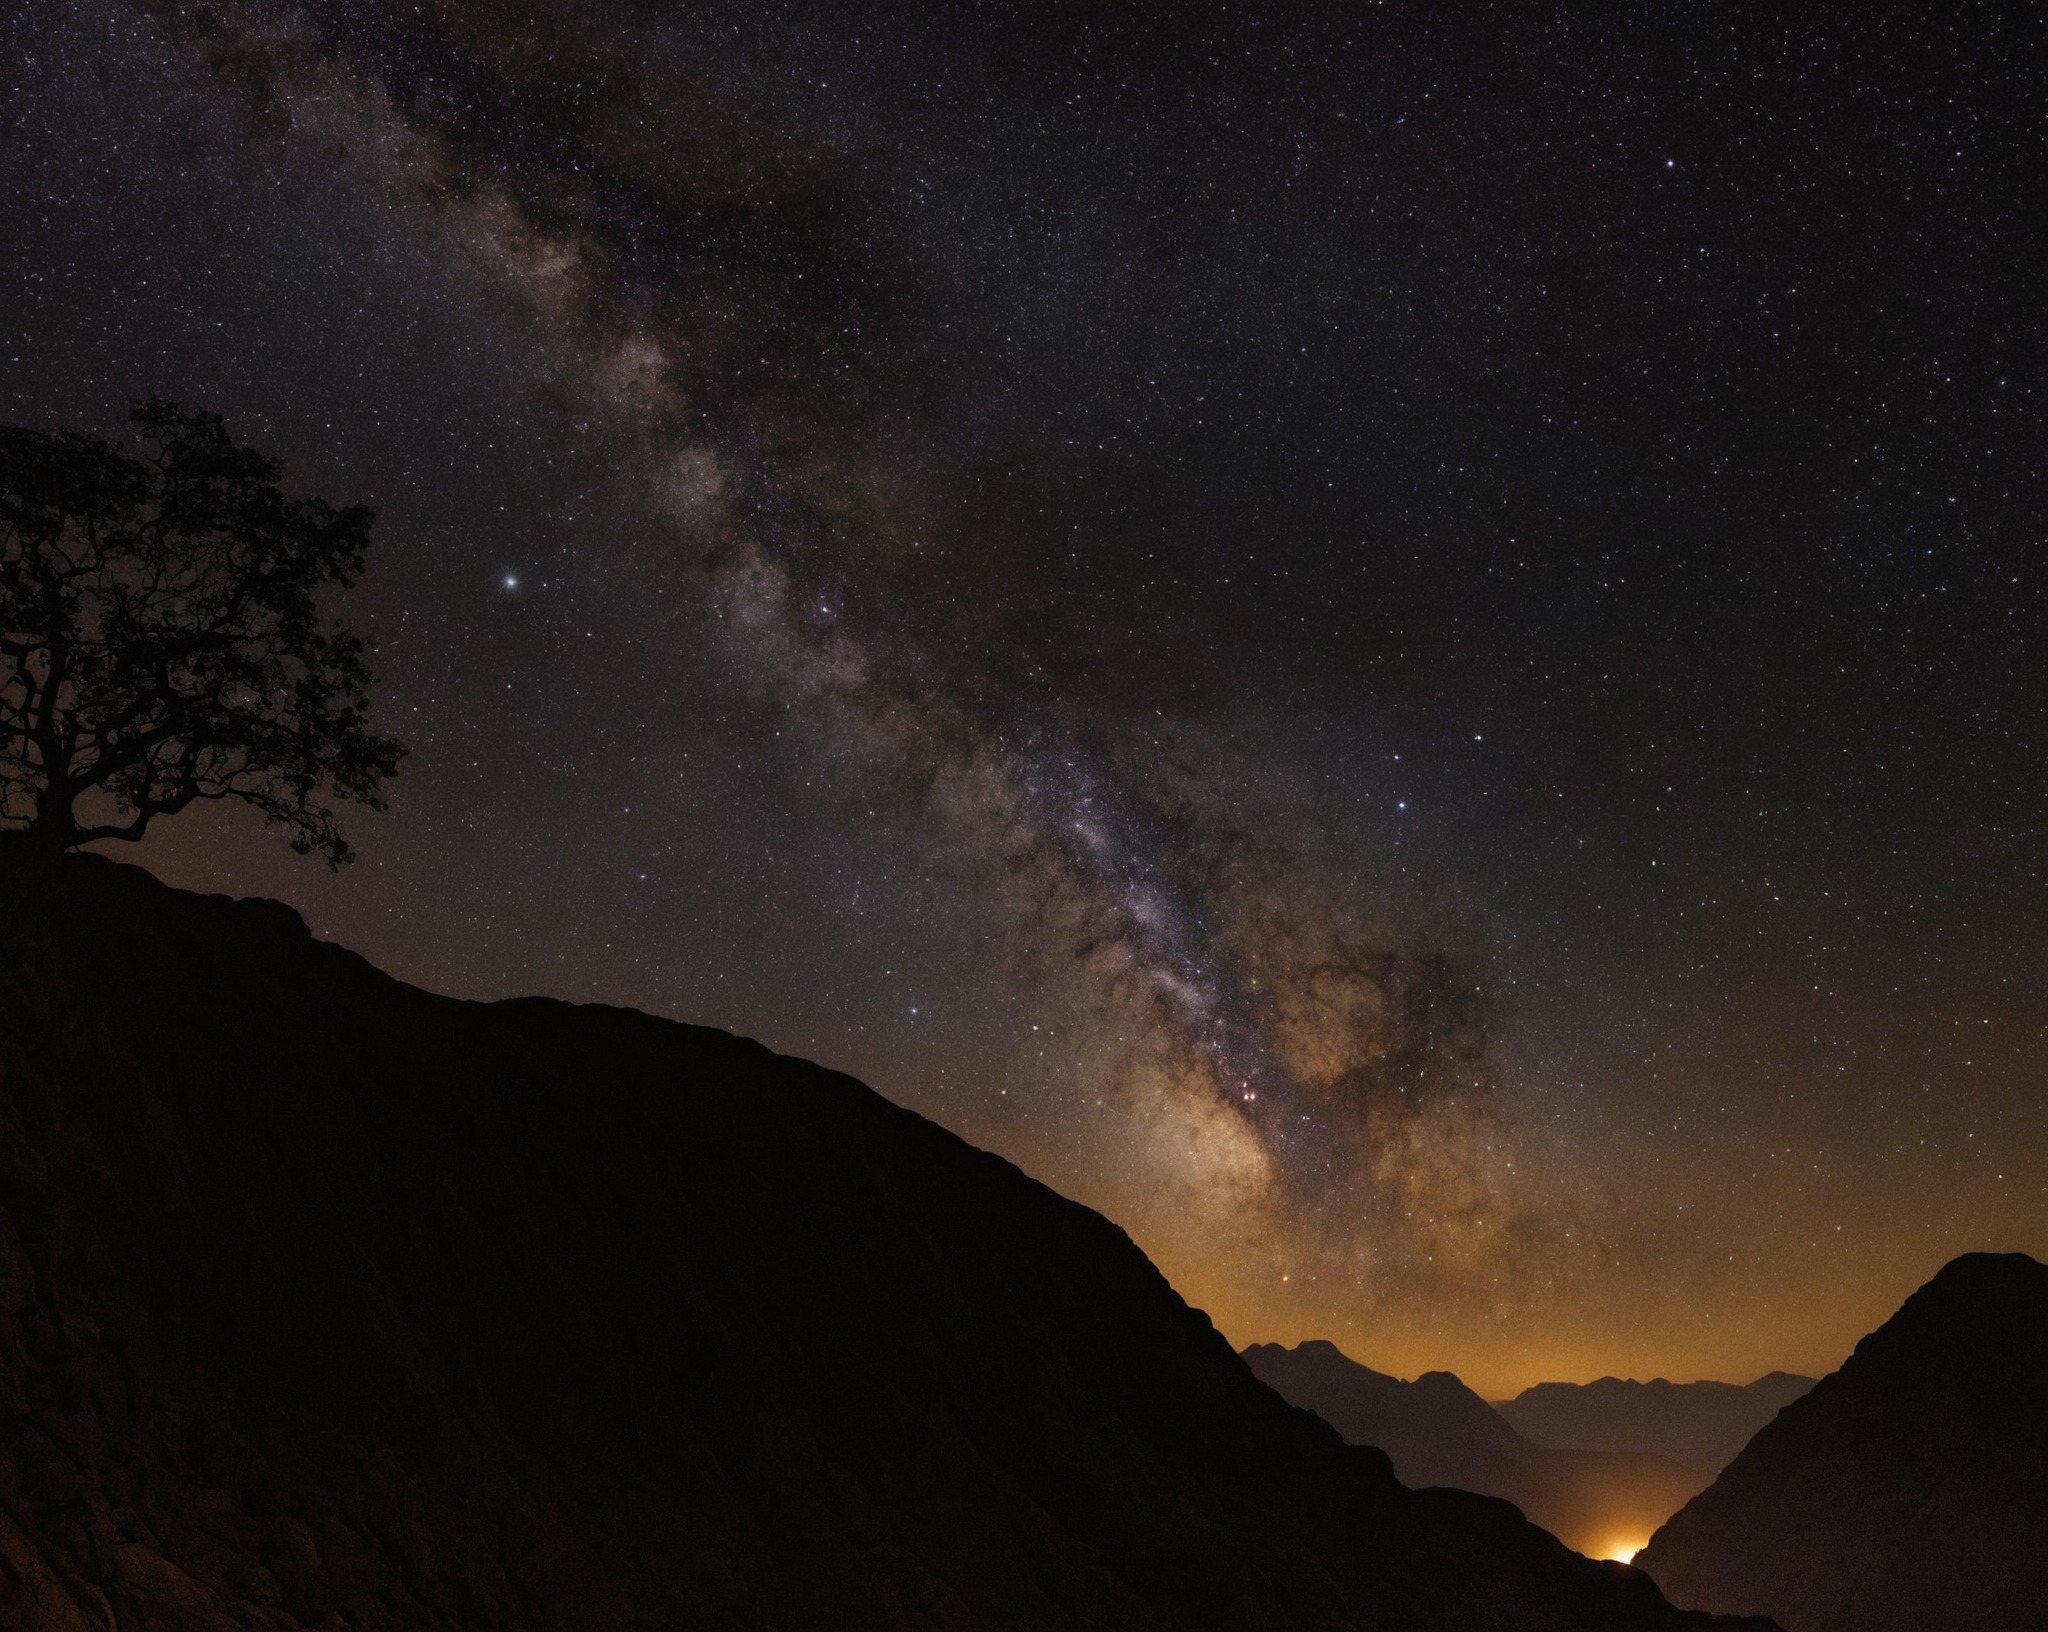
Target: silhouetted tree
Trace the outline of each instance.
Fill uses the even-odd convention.
[[[368,729],[364,643],[348,630],[323,624],[316,599],[325,585],[350,586],[361,571],[373,514],[283,495],[276,461],[232,442],[219,418],[152,399],[134,411],[142,450],[131,454],[83,432],[0,428],[0,829],[55,850],[102,839],[139,839],[153,820],[204,800],[241,799],[287,830],[294,849],[340,864],[351,858],[326,795],[382,808],[377,791],[404,754],[401,745]]]

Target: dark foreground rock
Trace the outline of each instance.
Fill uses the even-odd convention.
[[[1710,1486],[1660,1530],[1640,1560],[1678,1602],[1771,1614],[1792,1632],[2038,1632],[2048,1625],[2048,1267],[2020,1254],[1972,1254],[1951,1262],[1859,1346],[1842,1368],[1778,1414]]]
[[[1401,1489],[1380,1454],[1355,1449],[1260,1384],[1116,1227],[848,1079],[731,1037],[627,1012],[538,1001],[469,1005],[410,989],[308,933],[284,907],[175,893],[138,871],[83,857],[0,880],[0,1618],[10,1632],[229,1632],[233,1629],[1056,1628],[1660,1629],[1705,1624],[1671,1610],[1642,1573],[1581,1561],[1497,1501]]]
[[[1778,1411],[1813,1388],[1814,1378],[1775,1370],[1745,1386],[1715,1381],[1675,1383],[1659,1378],[1647,1382],[1606,1377],[1584,1384],[1542,1382],[1494,1408],[1528,1440],[1543,1446],[1656,1454],[1712,1475],[1725,1466]]]
[[[1640,1547],[1662,1522],[1708,1482],[1708,1474],[1653,1455],[1558,1449],[1533,1444],[1453,1374],[1435,1371],[1408,1382],[1359,1365],[1328,1342],[1309,1341],[1294,1348],[1257,1344],[1242,1352],[1251,1370],[1293,1404],[1314,1410],[1353,1444],[1378,1446],[1389,1454],[1398,1478],[1410,1486],[1450,1486],[1511,1500],[1534,1522],[1591,1557],[1622,1556]]]

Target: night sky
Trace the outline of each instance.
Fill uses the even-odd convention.
[[[1327,1337],[1381,1370],[1453,1369],[1491,1394],[1544,1378],[1820,1371],[1955,1252],[2048,1249],[2048,451],[2043,442],[2048,29],[2021,8],[1297,5],[310,0],[304,4],[16,2],[0,25],[0,421],[119,430],[128,404],[154,389],[284,458],[290,486],[379,510],[371,570],[346,615],[378,640],[381,722],[413,747],[385,816],[356,815],[357,866],[332,877],[247,819],[193,815],[128,851],[179,884],[279,896],[399,976],[467,997],[543,991],[720,1024],[849,1071],[1118,1220],[1234,1342]]]

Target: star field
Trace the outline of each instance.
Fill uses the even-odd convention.
[[[845,1069],[1116,1217],[1236,1342],[1332,1337],[1382,1370],[1453,1369],[1488,1392],[1547,1377],[1822,1370],[1942,1260],[1973,1247],[2048,1251],[2044,506],[2041,26],[1993,7],[1799,14],[1720,4],[1449,14],[1414,6],[708,4],[671,17],[627,6],[28,2],[6,23],[0,420],[106,428],[148,390],[220,412],[303,488],[380,511],[371,572],[348,611],[377,640],[382,722],[413,747],[387,816],[354,823],[359,866],[328,879],[233,818],[190,818],[141,856],[178,883],[279,895],[399,975],[469,996],[542,990],[726,1025]]]

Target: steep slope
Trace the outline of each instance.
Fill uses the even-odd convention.
[[[2048,1625],[2048,1268],[2024,1255],[1972,1254],[1951,1262],[1858,1346],[1846,1363],[1764,1427],[1710,1487],[1659,1531],[1641,1561],[1679,1602],[1767,1611],[1793,1632],[2032,1632]]]
[[[0,876],[0,1621],[18,1632],[445,1629],[1190,1627],[1663,1628],[1686,1624],[1642,1574],[1583,1563],[1493,1501],[1399,1488],[1387,1466],[1266,1390],[1113,1225],[845,1078],[730,1037],[626,1012],[537,1001],[468,1005],[409,989],[309,934],[285,907],[174,893],[137,870],[81,857]]]
[[[1775,1370],[1745,1386],[1713,1381],[1676,1384],[1661,1378],[1646,1382],[1605,1377],[1589,1384],[1541,1383],[1494,1408],[1526,1438],[1536,1444],[1554,1447],[1657,1454],[1710,1473],[1719,1472],[1778,1411],[1811,1389],[1815,1379]]]
[[[1389,1454],[1398,1477],[1411,1486],[1448,1486],[1504,1498],[1576,1549],[1600,1557],[1639,1548],[1657,1526],[1706,1483],[1706,1475],[1653,1456],[1551,1449],[1531,1443],[1452,1373],[1433,1371],[1409,1383],[1357,1364],[1328,1342],[1310,1341],[1291,1349],[1258,1344],[1242,1352],[1251,1370],[1293,1404],[1315,1411],[1353,1444],[1378,1446]]]

